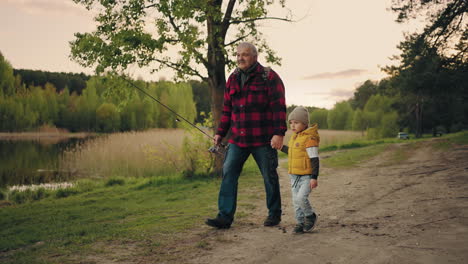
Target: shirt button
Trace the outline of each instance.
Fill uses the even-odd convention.
[[[240,134],[244,134],[244,131],[240,131]]]
[[[240,106],[241,108],[244,107],[242,104]]]

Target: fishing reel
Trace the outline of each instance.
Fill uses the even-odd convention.
[[[226,145],[225,145],[221,143],[222,144],[216,145],[215,145],[209,148],[208,150],[209,152],[217,155],[224,156],[226,152]]]

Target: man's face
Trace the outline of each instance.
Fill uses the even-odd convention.
[[[255,55],[253,55],[253,53],[249,47],[240,46],[237,50],[237,61],[238,67],[242,70],[246,70],[250,68],[257,60],[257,56]]]

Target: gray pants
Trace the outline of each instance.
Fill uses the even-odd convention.
[[[309,202],[308,197],[311,191],[310,185],[310,181],[311,177],[307,175],[298,176],[298,175],[289,174],[291,182],[292,201],[294,206],[295,216],[298,224],[304,224],[304,218],[313,214],[314,210]]]

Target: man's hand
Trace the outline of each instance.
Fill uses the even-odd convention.
[[[216,146],[220,144],[222,140],[222,137],[219,135],[215,135],[213,139],[214,146],[215,144]]]
[[[271,147],[278,150],[282,150],[281,149],[283,145],[283,138],[284,138],[283,136],[275,135],[274,135],[271,140]]]
[[[315,179],[311,179],[310,182],[310,188],[313,189],[317,187],[318,185],[318,181]]]

